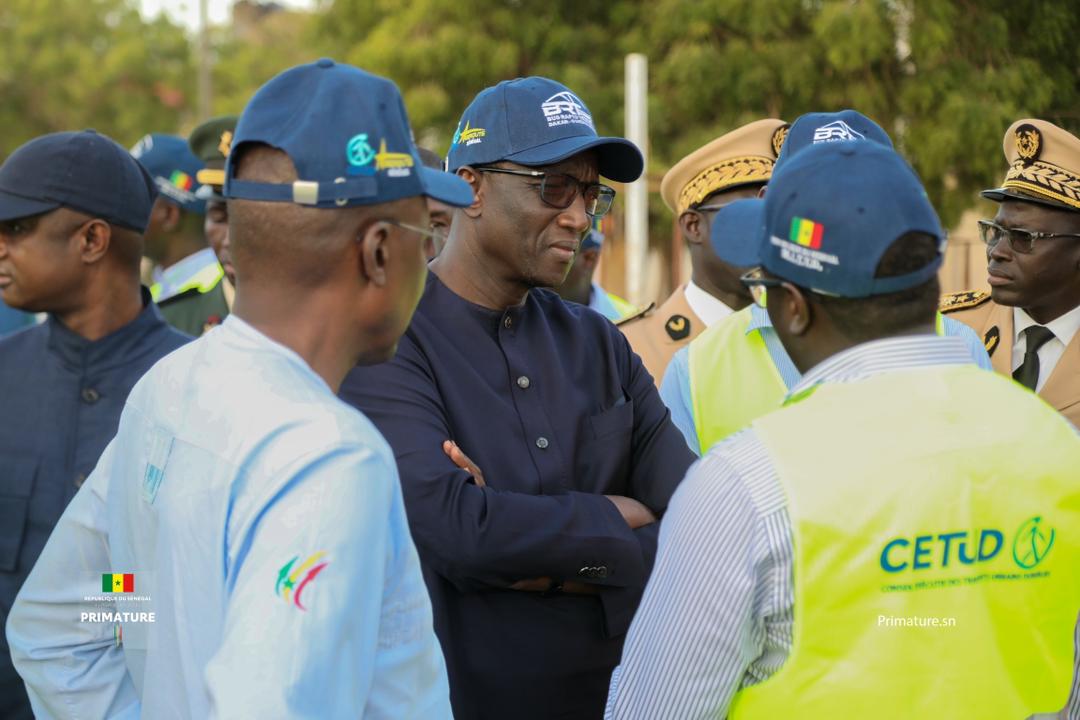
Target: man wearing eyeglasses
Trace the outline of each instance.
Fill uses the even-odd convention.
[[[665,371],[674,354],[710,327],[749,305],[751,298],[738,278],[746,269],[732,266],[717,256],[710,241],[710,221],[720,208],[737,199],[755,197],[770,178],[788,130],[788,124],[779,119],[760,119],[731,131],[689,154],[673,166],[661,180],[660,192],[665,205],[675,213],[680,232],[688,244],[692,268],[690,281],[676,289],[658,309],[618,324],[659,387]]]
[[[615,192],[598,178],[629,182],[641,175],[642,154],[627,139],[598,137],[586,105],[565,86],[545,78],[533,77],[504,82],[482,91],[464,113],[449,152],[448,167],[473,186],[475,203],[456,211],[447,245],[434,262],[416,315],[392,362],[351,372],[340,395],[373,419],[392,445],[400,468],[407,511],[433,602],[436,628],[446,655],[455,716],[465,718],[597,718],[602,711],[607,684],[651,566],[659,517],[692,458],[642,365],[618,329],[596,311],[566,303],[549,288],[562,284],[589,222],[609,210]]]
[[[1080,200],[1080,139],[1051,123],[1036,118],[1017,120],[1007,131],[1002,144],[1010,167],[1000,188],[983,191],[982,195],[1001,204],[994,220],[979,221],[979,233],[987,248],[989,294],[978,290],[945,296],[940,311],[971,326],[983,339],[994,368],[1037,393],[1075,425],[1080,428]]]
[[[1080,557],[1079,436],[1056,412],[1010,381],[974,365],[965,341],[935,333],[944,232],[915,172],[890,147],[859,141],[808,147],[776,170],[765,198],[739,201],[719,211],[717,228],[738,226],[755,239],[761,266],[743,278],[758,298],[767,290],[767,311],[785,349],[802,375],[779,408],[757,417],[750,426],[712,447],[677,489],[662,527],[656,567],[627,639],[620,669],[613,676],[606,720],[830,718],[1019,718],[1062,710],[1075,687],[1074,646],[1080,595],[1074,572]]]

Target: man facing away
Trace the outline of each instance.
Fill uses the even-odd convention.
[[[598,178],[630,182],[643,170],[640,152],[625,139],[598,137],[585,104],[567,87],[543,77],[507,81],[482,91],[464,112],[449,155],[449,169],[468,181],[477,197],[471,206],[456,211],[447,245],[434,262],[416,315],[392,362],[354,370],[342,386],[342,397],[363,410],[386,435],[398,460],[411,528],[419,549],[448,668],[455,715],[469,719],[595,718],[602,712],[607,683],[651,567],[657,520],[692,457],[640,362],[616,327],[593,310],[565,303],[549,288],[562,283],[590,220],[608,210],[615,192]]]
[[[219,717],[450,718],[444,662],[432,626],[430,606],[407,525],[393,455],[374,425],[334,396],[349,367],[389,359],[417,304],[426,272],[426,194],[458,206],[471,202],[471,192],[461,180],[421,168],[398,89],[389,81],[327,59],[287,70],[261,87],[242,114],[226,168],[225,193],[232,206],[233,251],[238,281],[235,312],[219,327],[157,365],[131,393],[116,437],[59,524],[14,607],[6,632],[39,717]],[[112,593],[102,594],[102,574],[118,578]]]
[[[1074,637],[1080,600],[1075,570],[1080,557],[1079,437],[1054,410],[1009,380],[976,367],[962,339],[934,334],[943,231],[916,175],[893,150],[862,140],[808,148],[775,173],[765,200],[746,200],[719,213],[750,213],[762,265],[744,279],[767,309],[773,326],[802,376],[782,408],[755,419],[750,427],[713,447],[677,490],[662,528],[657,566],[627,640],[620,670],[613,676],[607,718],[634,718],[1026,717],[1065,706],[1074,672]]]

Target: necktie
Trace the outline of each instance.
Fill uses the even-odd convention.
[[[1014,380],[1034,391],[1037,385],[1040,372],[1039,360],[1037,352],[1041,346],[1055,337],[1052,331],[1045,327],[1036,325],[1029,327],[1024,330],[1026,337],[1026,348],[1022,363],[1013,373]]]

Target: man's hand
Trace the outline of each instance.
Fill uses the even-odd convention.
[[[636,529],[649,524],[656,522],[657,518],[650,509],[637,500],[628,497],[616,495],[605,495],[616,507],[631,529]]]
[[[443,441],[443,450],[455,465],[471,474],[475,482],[478,487],[484,487],[486,484],[483,478],[483,474],[479,467],[466,455],[454,441],[450,440]]]

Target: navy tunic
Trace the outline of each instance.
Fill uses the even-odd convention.
[[[46,322],[0,340],[0,619],[5,625],[15,596],[43,548],[56,522],[115,434],[123,406],[132,387],[155,362],[191,339],[164,322],[144,287],[142,312],[130,324],[92,343],[71,331],[51,315]],[[32,718],[23,684],[12,666],[6,638],[0,632],[0,718]]]
[[[436,626],[447,661],[455,716],[463,718],[601,718],[610,675],[619,660],[624,635],[640,598],[655,555],[657,523],[633,532],[604,494],[629,495],[660,514],[694,458],[659,398],[649,374],[617,328],[593,310],[564,302],[550,290],[532,290],[522,305],[500,312],[467,303],[430,273],[420,306],[392,362],[354,369],[343,383],[340,396],[369,416],[386,436],[397,457],[409,519],[432,599]],[[514,581],[539,577],[587,581],[601,586],[600,595],[544,595],[507,589]],[[452,438],[481,469],[487,486],[480,488],[445,456],[441,442]]]

